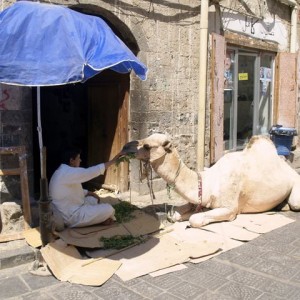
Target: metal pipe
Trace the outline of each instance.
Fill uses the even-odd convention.
[[[290,45],[290,52],[292,53],[296,53],[297,37],[297,20],[298,10],[297,6],[295,6],[292,8],[291,19],[291,28]]]
[[[198,117],[197,140],[197,159],[198,171],[202,171],[204,169],[205,149],[205,115],[207,84],[207,57],[208,35],[208,14],[209,0],[201,0],[200,33],[200,41],[199,64],[199,89],[198,112]]]

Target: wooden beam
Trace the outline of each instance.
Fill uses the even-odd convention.
[[[20,175],[20,168],[16,168],[14,169],[0,169],[0,176],[5,176],[16,175]]]

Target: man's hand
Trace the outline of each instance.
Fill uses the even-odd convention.
[[[91,196],[97,199],[98,204],[99,204],[101,199],[96,193],[89,191],[88,192],[86,196]]]
[[[106,169],[110,166],[116,163],[117,160],[122,156],[126,155],[126,152],[124,151],[122,151],[118,153],[114,158],[109,161],[105,163],[105,169]]]

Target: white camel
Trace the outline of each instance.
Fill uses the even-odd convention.
[[[286,200],[292,210],[300,211],[300,177],[295,170],[286,163],[277,153],[274,144],[268,137],[260,136],[253,136],[243,151],[225,154],[216,164],[206,170],[198,173],[188,168],[181,160],[178,153],[167,136],[163,134],[154,134],[144,139],[130,142],[124,146],[124,150],[135,154],[136,158],[143,161],[149,161],[154,171],[170,185],[174,186],[175,191],[191,204],[197,205],[197,210],[189,218],[190,226],[195,227],[200,227],[213,222],[234,220],[239,213],[255,213],[269,211]],[[190,209],[191,205],[184,205],[177,210],[173,217],[175,221],[183,220],[183,216]],[[208,209],[204,212],[197,212],[201,206]]]

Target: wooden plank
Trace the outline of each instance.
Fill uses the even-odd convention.
[[[30,202],[29,193],[28,180],[27,169],[26,154],[25,147],[22,147],[21,151],[19,155],[19,161],[21,173],[20,175],[21,185],[22,202],[25,225],[25,230],[30,228],[30,224],[32,223],[31,213]]]
[[[15,168],[13,169],[0,169],[0,176],[5,176],[16,175],[20,175],[20,168]]]

